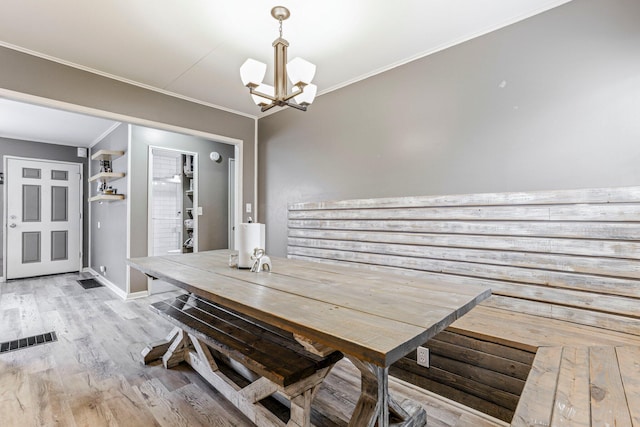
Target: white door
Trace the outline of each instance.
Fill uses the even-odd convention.
[[[80,186],[82,177],[80,164],[52,162],[11,158],[7,158],[6,171],[6,245],[6,267],[7,279],[11,279],[77,271],[81,270],[81,213]]]

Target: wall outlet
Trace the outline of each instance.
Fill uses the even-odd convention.
[[[417,349],[417,364],[424,367],[429,368],[430,364],[429,349],[425,347],[419,346]]]
[[[106,266],[99,266],[99,269],[100,273],[106,276]]]

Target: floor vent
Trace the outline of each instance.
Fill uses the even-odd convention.
[[[21,349],[57,341],[57,337],[56,333],[52,331],[46,333],[25,338],[21,338],[16,340],[0,343],[0,353],[2,353]]]
[[[99,283],[96,279],[91,278],[89,279],[85,279],[77,280],[78,283],[85,289],[89,289],[93,288],[102,287],[103,285]]]

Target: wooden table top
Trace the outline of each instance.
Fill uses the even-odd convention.
[[[384,367],[390,365],[428,340],[490,295],[490,288],[472,285],[452,287],[430,279],[423,280],[398,274],[375,272],[364,269],[338,266],[272,257],[273,272],[254,272],[228,267],[229,249],[196,253],[128,259],[129,265],[147,274],[222,305],[362,360]]]

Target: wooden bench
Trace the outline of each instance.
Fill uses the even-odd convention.
[[[184,361],[189,364],[253,422],[261,426],[310,426],[311,401],[321,383],[335,363],[343,357],[340,352],[333,351],[323,357],[309,352],[287,332],[227,309],[201,298],[186,294],[169,301],[151,304],[152,310],[177,326],[164,341],[151,344],[144,349],[142,353],[145,365],[161,357],[165,367],[170,368]],[[260,402],[271,395],[289,402],[290,416],[287,424]]]
[[[545,426],[607,426],[632,427],[640,425],[640,347],[586,347],[567,346],[563,347],[543,347],[538,350],[533,366],[511,424],[514,427]]]
[[[552,346],[640,346],[640,187],[619,188],[392,198],[290,204],[289,209],[288,254],[289,258],[316,261],[331,266],[339,265],[358,266],[378,272],[390,270],[412,276],[427,277],[453,287],[480,283],[492,289],[492,296],[426,344],[431,350],[431,369],[418,366],[412,353],[392,366],[390,372],[398,377],[508,422],[512,419],[538,348]]]

